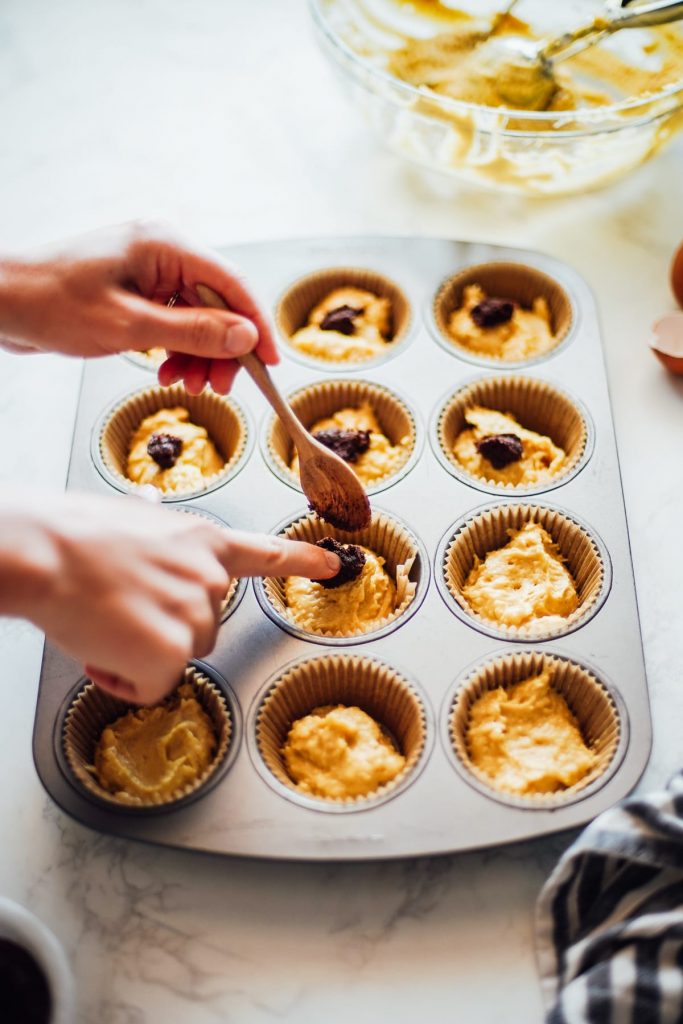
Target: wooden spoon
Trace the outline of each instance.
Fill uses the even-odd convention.
[[[312,509],[325,521],[344,531],[355,531],[368,525],[371,518],[370,504],[362,484],[354,472],[344,460],[314,438],[305,428],[280,393],[273,381],[266,366],[252,352],[238,358],[239,363],[245,368],[281,420],[298,453],[300,478],[303,491]],[[228,309],[227,304],[214,290],[203,284],[196,284],[196,291],[203,304],[216,309]]]

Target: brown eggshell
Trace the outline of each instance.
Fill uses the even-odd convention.
[[[680,306],[683,307],[683,243],[681,243],[674,255],[671,266],[671,286],[675,297]]]

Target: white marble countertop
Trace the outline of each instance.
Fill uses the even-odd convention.
[[[365,232],[440,235],[536,247],[574,264],[594,287],[601,312],[633,550],[654,721],[654,749],[641,787],[658,786],[679,766],[683,707],[679,675],[683,613],[680,597],[681,426],[683,381],[669,377],[646,349],[647,330],[655,316],[673,307],[667,281],[668,260],[683,235],[682,140],[622,183],[578,199],[533,202],[429,184],[378,147],[341,96],[312,40],[303,1],[175,0],[61,0],[5,0],[0,13],[0,95],[2,106],[0,246],[15,249],[133,216],[164,216],[212,243],[302,235]],[[535,1022],[542,1018],[532,948],[532,909],[538,889],[569,836],[458,857],[374,865],[316,866],[215,859],[153,849],[96,835],[63,816],[44,796],[31,762],[31,732],[41,653],[41,636],[25,623],[0,619],[0,673],[5,694],[0,732],[4,783],[0,790],[0,893],[27,904],[53,928],[71,955],[79,992],[80,1024],[136,1024],[231,1021],[242,1024],[394,1021]],[[0,487],[25,478],[59,490],[65,479],[79,374],[78,364],[55,358],[1,358],[0,363]]]

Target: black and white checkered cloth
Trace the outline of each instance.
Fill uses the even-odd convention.
[[[666,791],[630,799],[604,813],[591,823],[562,857],[542,891],[537,906],[537,956],[549,1024],[683,1024],[683,772],[675,776]]]

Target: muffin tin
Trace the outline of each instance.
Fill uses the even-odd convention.
[[[302,313],[287,297],[300,298],[324,279],[337,284],[352,269],[354,282],[375,275],[401,295],[402,336],[379,361],[339,365],[307,362],[283,343],[281,363],[273,372],[281,388],[290,394],[325,381],[384,389],[401,399],[412,421],[413,453],[395,475],[382,481],[375,514],[399,525],[417,554],[411,573],[416,593],[404,612],[375,632],[344,638],[311,635],[287,624],[277,606],[278,581],[241,583],[211,656],[195,665],[223,694],[232,722],[227,752],[210,779],[181,800],[151,808],[129,808],[100,797],[79,778],[65,751],[65,723],[84,682],[79,664],[46,644],[34,729],[34,757],[41,780],[54,801],[81,822],[102,831],[174,847],[258,857],[345,860],[427,855],[502,844],[580,825],[631,791],[645,767],[651,743],[650,717],[626,521],[595,304],[587,284],[570,267],[534,252],[439,239],[371,237],[273,242],[231,247],[224,254],[243,270],[282,330]],[[504,686],[547,658],[558,668],[557,682],[600,757],[600,770],[584,784],[548,799],[510,798],[493,789],[469,767],[460,736],[467,695],[498,682]],[[469,614],[458,598],[457,573],[444,570],[467,549],[530,516],[554,527],[569,559],[584,560],[589,607],[551,637],[494,628]],[[440,443],[462,412],[454,396],[466,387],[513,396],[521,411],[537,392],[545,402],[557,391],[577,412],[557,415],[575,442],[575,459],[567,475],[527,491],[491,485],[456,471]],[[336,802],[306,797],[289,784],[276,753],[284,718],[347,697],[374,715],[404,749],[409,763],[398,779],[366,798]],[[236,528],[278,533],[305,518],[303,497],[273,448],[272,413],[246,375],[240,374],[231,397],[244,428],[236,467],[200,493],[168,499],[170,508],[208,512]],[[476,279],[518,281],[519,297],[547,281],[562,338],[556,348],[541,359],[514,366],[465,353],[440,335],[440,309],[473,274]],[[114,358],[85,365],[68,478],[69,489],[114,495],[123,483],[103,464],[100,438],[111,409],[141,388],[155,390],[148,371],[127,359]],[[519,383],[495,384],[507,376]]]

